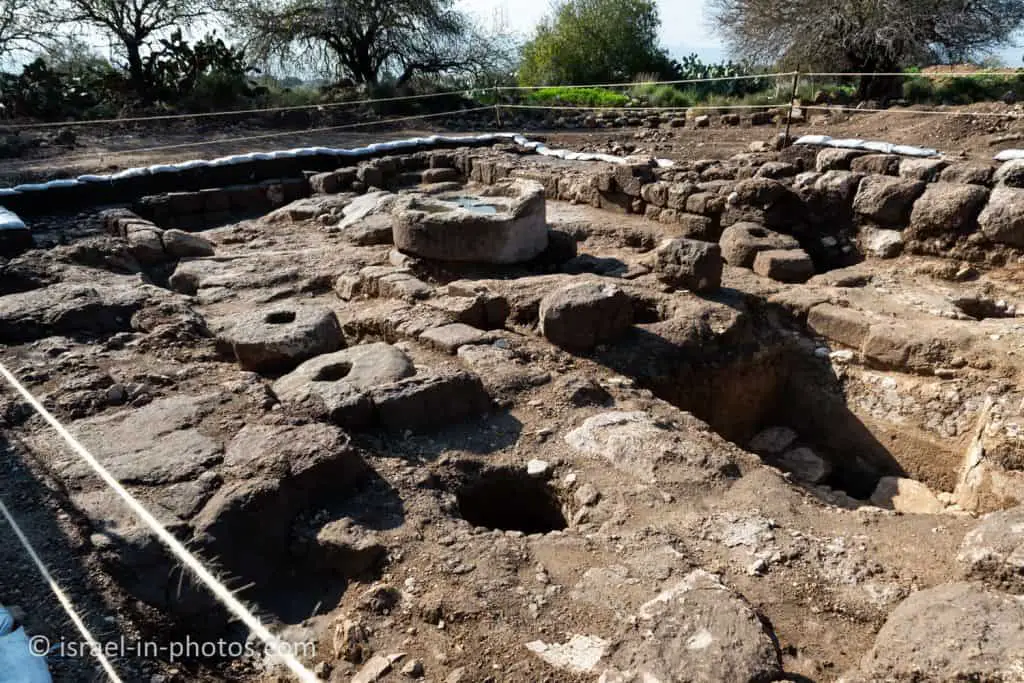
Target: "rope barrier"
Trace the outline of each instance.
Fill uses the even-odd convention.
[[[112,683],[123,683],[121,679],[105,655],[102,648],[91,633],[67,596],[54,579],[17,522],[2,500],[0,500],[0,513],[5,518],[44,580],[48,585],[79,632],[89,645],[92,652]]]
[[[524,109],[590,111],[611,111],[636,112],[647,111],[678,112],[683,113],[694,110],[765,109],[782,106],[786,103],[776,103],[774,104],[748,105],[702,105],[686,107],[617,107],[534,105],[501,105],[501,109]]]
[[[875,77],[967,78],[983,76],[990,76],[1011,78],[1019,76],[1024,77],[1024,72],[974,72],[944,73],[938,72],[916,73],[894,72],[798,72],[792,71],[700,78],[650,81],[638,81],[560,86],[497,86],[481,88],[469,88],[431,93],[364,99],[338,102],[193,113],[172,114],[74,121],[10,124],[2,126],[11,130],[22,130],[154,122],[193,119],[200,119],[309,110],[323,110],[381,103],[420,100],[457,95],[466,95],[475,91],[510,92],[523,92],[543,90],[554,87],[577,88],[619,88],[639,86],[682,85],[748,80],[785,78],[795,76],[802,78]],[[500,105],[506,107],[523,105]]]
[[[99,152],[61,159],[63,164],[71,164],[81,161],[87,161],[100,157],[114,157],[134,154],[154,152],[260,140],[315,133],[343,130],[415,120],[455,115],[493,109],[489,106],[472,108],[386,119],[314,128],[228,138],[224,138],[122,150],[115,150],[107,152]],[[38,164],[40,160],[29,160],[23,164],[16,166],[15,170]]]
[[[636,81],[617,83],[556,86],[498,86],[497,89],[503,91],[522,91],[541,90],[551,88],[566,88],[570,89],[581,88],[601,88],[628,87],[648,85],[674,85],[691,84],[772,78],[792,77],[796,72],[767,72],[767,73],[687,79],[656,81]]]
[[[425,99],[467,93],[463,90],[424,94],[317,104],[235,110],[228,110],[216,112],[190,113],[90,120],[66,122],[52,122],[25,124],[3,125],[4,128],[20,130],[29,129],[112,124],[122,124],[146,122],[220,117],[245,114],[261,114],[316,109],[328,109],[377,103]]]
[[[951,72],[947,73],[933,72],[910,73],[906,72],[801,72],[800,76],[813,77],[903,77],[912,78],[916,77],[929,78],[969,78],[983,76],[1024,77],[1024,70],[1015,72]]]
[[[859,113],[887,113],[933,115],[960,117],[983,117],[1006,118],[1020,118],[1019,114],[1005,112],[1001,113],[995,112],[963,112],[909,109],[905,108],[891,108],[887,109],[877,108],[860,108],[817,105],[806,105],[800,108],[807,110],[828,111],[835,111],[840,110],[844,113],[850,114]]]
[[[32,123],[4,125],[6,129],[17,130],[38,129],[136,123],[224,117],[239,115],[274,113],[307,110],[321,110],[380,103],[417,100],[465,94],[475,91],[527,91],[544,89],[551,86],[498,86],[490,88],[470,88],[432,93],[314,104],[232,110],[213,112],[189,113],[75,121]],[[637,82],[566,86],[572,88],[596,88],[629,87],[639,85],[674,85],[743,80],[789,76],[793,73],[768,73],[762,74],[661,81]]]
[[[256,616],[245,607],[223,583],[218,579],[131,494],[106,469],[19,381],[4,364],[0,362],[0,374],[65,441],[72,449],[124,502],[133,513],[140,518],[177,559],[194,574],[227,609],[266,645],[268,654],[285,665],[301,683],[320,683],[319,679],[294,656],[283,642],[271,633]]]

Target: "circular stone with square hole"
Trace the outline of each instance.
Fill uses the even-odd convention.
[[[413,195],[399,202],[394,209],[395,223],[393,231],[394,243],[401,251],[424,258],[445,261],[508,264],[528,261],[538,256],[547,247],[548,239],[543,186],[534,181],[512,179],[481,188],[468,187],[461,191],[428,196]]]
[[[218,342],[230,347],[240,365],[245,369],[264,372],[282,372],[290,370],[303,361],[318,355],[332,352],[344,347],[342,333],[337,318],[332,310],[322,307],[283,304],[246,312],[227,320],[218,336]]]

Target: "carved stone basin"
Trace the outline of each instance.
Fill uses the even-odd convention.
[[[424,258],[447,261],[508,264],[529,261],[537,256],[547,247],[548,231],[546,223],[544,189],[538,182],[512,178],[490,186],[476,188],[471,186],[458,191],[429,196],[412,194],[395,205],[394,243],[401,251]]]

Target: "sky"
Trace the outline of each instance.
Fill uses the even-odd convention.
[[[714,34],[709,24],[704,0],[658,0],[662,28],[661,32],[662,44],[673,57],[681,57],[695,52],[704,62],[717,62],[729,57],[719,37]],[[458,6],[482,20],[485,26],[491,26],[495,16],[504,16],[510,30],[528,35],[541,18],[547,13],[550,6],[549,0],[458,0]],[[996,54],[1008,66],[1022,66],[1024,47],[1011,47]],[[1024,46],[1024,38],[1017,41]]]

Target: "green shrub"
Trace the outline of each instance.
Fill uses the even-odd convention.
[[[650,83],[640,83],[631,89],[630,94],[635,98],[643,101],[650,106],[683,108],[688,107],[692,104],[691,99],[679,89],[670,85],[657,85]]]
[[[608,107],[622,107],[628,105],[629,97],[613,91],[601,88],[550,87],[532,91],[527,96],[527,103],[550,106]]]
[[[931,79],[927,78],[907,78],[903,84],[903,98],[914,103],[932,102],[935,95],[934,85]]]

